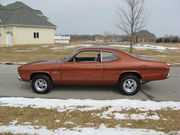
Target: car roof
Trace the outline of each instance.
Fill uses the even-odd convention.
[[[112,50],[117,51],[122,51],[118,48],[111,47],[103,46],[94,46],[90,47],[82,47],[77,50],[105,50],[114,51]]]

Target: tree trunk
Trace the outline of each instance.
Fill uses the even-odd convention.
[[[130,44],[130,53],[132,53],[133,45],[133,39],[131,35]]]

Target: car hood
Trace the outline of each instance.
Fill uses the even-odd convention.
[[[28,63],[24,65],[35,65],[48,64],[62,63],[63,63],[63,58],[58,59],[46,60],[33,61],[35,62]]]

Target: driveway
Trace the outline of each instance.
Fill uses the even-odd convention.
[[[39,95],[35,93],[31,90],[31,86],[30,83],[21,82],[17,80],[17,75],[18,77],[17,70],[18,65],[0,65],[0,96],[3,97],[15,97],[46,98],[50,98],[67,99],[71,98],[76,99],[95,99],[100,100],[100,99],[104,100],[104,99],[108,100],[115,99],[131,99],[144,100],[165,101],[180,101],[180,68],[178,67],[171,68],[171,76],[170,78],[166,80],[156,81],[145,84],[142,85],[141,88],[140,92],[133,96],[125,96],[121,94],[116,86],[91,85],[59,85],[55,86],[53,90],[49,93],[44,95]]]

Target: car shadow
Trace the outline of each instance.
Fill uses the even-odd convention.
[[[52,89],[49,93],[41,95],[36,93],[32,91],[31,84],[29,83],[22,82],[19,88],[22,90],[20,91],[26,91],[29,93],[33,92],[32,93],[32,95],[27,95],[27,97],[31,97],[46,98],[57,98],[66,99],[70,98],[87,99],[116,99],[120,98],[125,99],[123,98],[138,99],[143,95],[149,99],[153,99],[153,97],[147,93],[150,93],[147,91],[151,91],[151,87],[147,84],[145,84],[141,85],[141,89],[139,93],[134,96],[126,96],[121,93],[119,89],[118,85],[54,85]],[[142,99],[145,100],[145,98]]]
[[[150,88],[149,84],[142,84],[141,86],[141,90],[140,91],[150,100],[154,100],[154,98],[152,94],[150,94],[150,91],[152,91],[151,86]]]
[[[26,82],[22,82],[18,85],[19,87],[19,89],[24,90],[28,90],[28,91],[32,89],[31,86],[31,84]]]
[[[141,84],[141,90],[146,91],[151,91],[152,90],[148,83],[144,84]]]
[[[79,92],[86,91],[97,92],[97,91],[101,92],[105,91],[104,92],[108,91],[112,91],[113,93],[117,93],[119,94],[120,92],[117,85],[54,85],[53,90],[54,91],[81,91]]]

